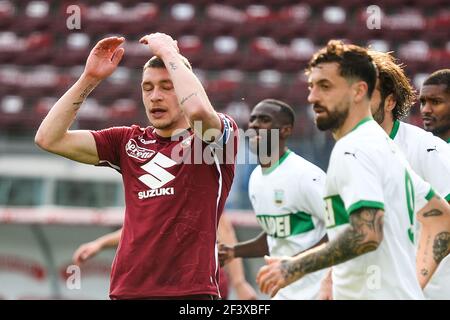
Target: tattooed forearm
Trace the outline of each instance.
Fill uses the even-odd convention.
[[[91,84],[87,86],[80,95],[80,99],[84,100],[90,93],[95,87],[95,85],[93,84]]]
[[[92,91],[95,87],[95,85],[93,84],[91,84],[87,86],[80,95],[79,97],[80,101],[74,102],[73,105],[78,108],[79,108],[85,99]]]
[[[183,98],[180,103],[182,105],[189,99],[194,96],[197,96],[197,92],[193,92],[195,93],[192,93],[189,95]]]
[[[78,109],[81,105],[83,101],[77,101],[79,102],[74,102],[73,105]]]
[[[440,216],[444,213],[440,210],[437,209],[433,209],[427,212],[423,213],[423,217],[425,217]]]
[[[448,253],[449,255],[450,247],[450,232],[441,232],[435,236],[433,246],[433,257],[436,263],[439,263]]]
[[[346,261],[368,252],[376,250],[383,237],[383,212],[377,209],[370,209],[365,208],[353,213],[350,217],[351,225],[336,239],[332,241],[321,250],[307,255],[298,260],[290,261],[282,264],[286,279],[293,278],[297,278],[309,273],[328,267],[339,264]]]
[[[172,70],[176,70],[177,69],[177,65],[173,62],[169,62],[169,65]]]

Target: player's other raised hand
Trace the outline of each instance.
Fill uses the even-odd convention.
[[[139,41],[141,43],[148,46],[153,54],[159,57],[161,57],[164,53],[169,52],[174,52],[179,53],[179,49],[176,41],[170,36],[166,34],[162,33],[153,33],[148,35],[143,36]]]
[[[87,60],[84,72],[84,75],[94,79],[100,81],[108,77],[114,72],[122,58],[124,53],[124,48],[119,47],[126,39],[122,37],[111,37],[100,40],[96,45],[91,51]]]

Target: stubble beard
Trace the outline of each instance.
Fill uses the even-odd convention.
[[[319,130],[323,131],[330,130],[333,132],[340,128],[348,117],[349,110],[349,106],[342,111],[341,111],[337,109],[335,111],[331,112],[327,109],[323,108],[328,116],[326,117],[316,118],[316,126],[317,126]]]

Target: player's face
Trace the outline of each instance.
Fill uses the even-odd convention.
[[[173,84],[169,76],[168,71],[164,68],[147,68],[143,73],[143,77],[141,86],[142,90],[142,95],[146,113],[151,124],[157,129],[163,130],[181,128],[185,122],[185,118],[181,108],[180,108]]]
[[[350,104],[350,99],[349,95],[350,87],[349,83],[339,73],[339,65],[336,63],[321,63],[312,69],[308,79],[310,92],[308,96],[308,102],[312,104],[315,114],[315,123],[320,130],[334,130],[340,128],[345,121],[348,115]]]
[[[425,130],[430,131],[436,135],[440,135],[450,130],[450,94],[446,92],[447,87],[444,85],[424,85],[421,90],[419,99],[421,107],[420,109]]]
[[[255,106],[251,113],[248,125],[249,129],[252,129],[251,133],[249,136],[249,145],[250,151],[259,156],[261,147],[266,148],[269,154],[271,154],[271,148],[277,146],[272,146],[271,141],[272,135],[272,129],[279,129],[280,127],[277,121],[276,116],[278,111],[278,107],[268,104],[260,103]]]
[[[372,96],[370,103],[371,107],[371,112],[375,121],[379,124],[382,124],[384,120],[385,116],[384,111],[385,101],[382,101],[380,86],[379,80],[378,79],[374,90]]]

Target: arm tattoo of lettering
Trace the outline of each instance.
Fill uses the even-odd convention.
[[[433,244],[433,257],[436,263],[438,263],[449,253],[450,249],[450,232],[441,232],[435,236]]]
[[[176,64],[173,62],[169,62],[169,65],[172,70],[176,70],[177,68]]]
[[[195,93],[192,93],[189,95],[183,98],[180,103],[182,105],[189,99],[194,96],[197,96],[197,92],[193,92]]]
[[[95,85],[91,84],[87,86],[80,95],[79,97],[80,101],[75,102],[72,104],[78,108],[79,108],[85,99],[95,87]]]
[[[443,212],[437,209],[433,209],[427,212],[423,213],[423,217],[425,217],[440,216],[444,213]]]
[[[282,263],[282,269],[286,279],[291,278],[296,279],[301,276],[330,266],[339,264],[346,261],[371,251],[376,250],[383,235],[383,214],[378,213],[379,209],[369,208],[362,208],[351,214],[350,219],[351,225],[336,239],[332,241],[321,250],[307,255],[301,259],[294,262],[290,262]],[[377,240],[372,240],[375,232]]]

